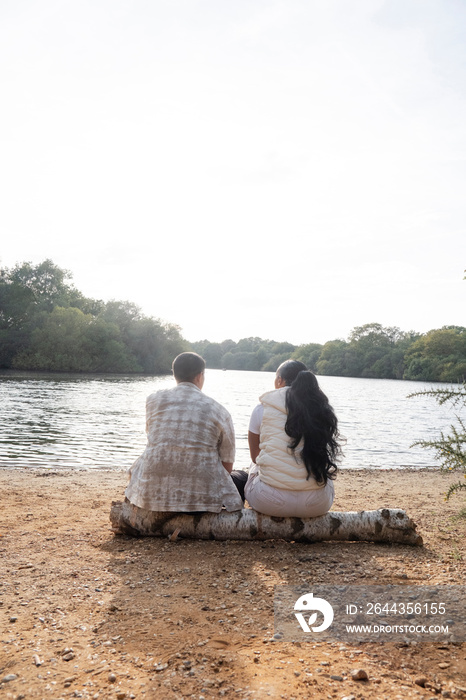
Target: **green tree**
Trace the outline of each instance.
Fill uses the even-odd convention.
[[[397,350],[397,344],[405,339],[405,335],[398,327],[384,327],[378,323],[370,323],[359,327],[355,327],[350,336],[351,357],[347,359],[347,368],[349,376],[356,376],[378,378],[401,378],[403,372],[399,366],[400,360],[400,354]]]
[[[264,342],[267,342],[258,337],[249,337],[240,339],[236,345],[234,352],[242,353],[245,352],[254,352],[264,345]]]
[[[233,350],[236,348],[236,342],[230,339],[226,339],[220,343],[222,351],[222,355]]]
[[[35,266],[28,262],[0,270],[0,367],[61,371],[116,372],[168,372],[174,356],[188,347],[178,327],[143,315],[139,307],[130,302],[113,300],[107,303],[84,297],[70,282],[71,274],[55,265],[50,259]]]
[[[222,360],[223,354],[222,346],[218,343],[208,343],[205,347],[203,351],[202,355],[206,362],[206,366],[209,368],[214,368],[218,369],[222,367]]]
[[[406,353],[406,370],[404,374],[405,379],[429,381],[462,382],[466,374],[466,327],[448,326],[441,329],[432,330],[417,339],[408,349]]]
[[[321,351],[320,357],[316,364],[317,373],[321,375],[340,376],[347,376],[346,372],[345,355],[348,345],[347,341],[341,340],[335,340],[326,342]]]
[[[276,372],[279,366],[284,362],[290,358],[290,353],[284,351],[284,353],[272,355],[265,364],[260,368],[264,371]]]
[[[26,287],[13,283],[9,279],[5,270],[0,270],[0,329],[14,329],[18,330],[23,328],[29,319],[28,313],[31,305],[34,300],[33,292]]]
[[[128,372],[137,370],[135,363],[120,340],[117,326],[100,320],[73,307],[57,307],[50,313],[42,312],[42,325],[34,329],[28,349],[18,353],[13,362],[13,368],[67,372]]]
[[[288,342],[278,342],[270,341],[269,351],[274,355],[286,355],[290,358],[292,354],[296,349],[296,346]]]
[[[260,353],[243,351],[245,352],[229,352],[224,355],[222,359],[222,364],[225,369],[227,369],[257,371],[261,369],[263,357]]]
[[[179,327],[174,324],[165,323],[158,319],[145,316],[139,306],[129,301],[112,300],[103,305],[98,318],[118,328],[121,338],[134,362],[134,371],[138,371],[151,374],[166,373],[170,371],[174,357],[188,348],[187,342],[182,338]]]
[[[292,358],[302,362],[311,370],[315,372],[317,369],[317,363],[320,358],[323,346],[323,345],[315,343],[310,343],[308,344],[300,345],[293,351]]]
[[[11,367],[14,357],[20,352],[24,353],[31,341],[32,333],[43,321],[43,312],[51,312],[55,306],[67,307],[75,306],[87,313],[95,313],[101,308],[101,302],[87,299],[69,283],[70,273],[61,269],[50,260],[46,260],[36,266],[26,262],[9,269],[4,267],[0,271],[0,367]]]
[[[331,341],[322,346],[319,357],[315,361],[315,369],[320,374],[352,377],[385,378],[402,379],[404,374],[405,364],[404,359],[407,348],[413,343],[418,336],[412,332],[405,333],[396,327],[384,327],[378,323],[371,323],[355,327],[350,335],[348,342],[341,340]]]
[[[128,347],[136,359],[143,372],[151,374],[169,373],[174,359],[180,353],[187,349],[188,345],[181,336],[179,327],[174,324],[164,324],[158,319],[143,317],[133,322],[129,330]]]
[[[99,314],[100,318],[119,327],[123,337],[128,338],[132,327],[134,323],[144,318],[141,309],[134,303],[127,301],[119,301],[114,299],[104,304]]]
[[[141,367],[122,340],[120,330],[116,324],[107,322],[100,318],[93,318],[85,330],[83,341],[83,352],[88,358],[88,367],[86,371],[103,373],[107,372],[120,373],[126,373],[141,372]]]
[[[196,342],[191,342],[189,345],[189,350],[198,354],[204,357],[205,348],[212,343],[211,342],[210,340],[204,339],[205,340],[194,341]],[[223,351],[222,354],[223,356]]]
[[[464,419],[457,413],[455,423],[450,426],[450,433],[441,432],[439,438],[429,441],[423,440],[415,442],[413,446],[420,446],[434,451],[441,464],[441,469],[446,472],[461,472],[466,476],[466,425]],[[408,397],[425,396],[432,396],[440,406],[448,402],[459,410],[466,408],[466,384],[464,383],[457,388],[451,389],[443,388],[413,393]],[[466,488],[466,483],[463,479],[450,486],[446,494],[446,499],[458,491]]]
[[[2,287],[4,293],[9,286],[6,302],[13,301],[13,308],[9,310],[10,320],[16,323],[21,323],[30,320],[31,315],[43,311],[52,311],[55,306],[67,307],[72,306],[78,308],[90,304],[91,300],[86,299],[69,281],[71,277],[71,273],[58,267],[49,258],[34,266],[29,262],[19,264],[11,269],[5,268],[0,271],[0,290]],[[6,313],[2,302],[2,316]]]

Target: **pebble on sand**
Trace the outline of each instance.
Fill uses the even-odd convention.
[[[351,671],[351,678],[354,680],[368,680],[368,676],[367,672],[363,669],[355,669]]]

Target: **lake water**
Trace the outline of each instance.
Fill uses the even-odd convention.
[[[95,468],[127,469],[145,448],[145,401],[150,392],[175,385],[171,376],[154,377],[103,375],[65,375],[2,371],[0,375],[0,468],[84,469]],[[426,397],[407,398],[407,394],[432,388],[430,384],[403,381],[330,377],[318,377],[320,385],[329,398],[338,417],[341,433],[346,437],[345,456],[342,467],[361,468],[365,467],[392,468],[438,466],[432,452],[409,446],[416,440],[434,438],[454,421],[455,411],[446,406],[438,406],[434,399]],[[249,464],[247,437],[249,416],[261,393],[273,389],[274,373],[207,370],[204,391],[228,408],[233,417],[237,439],[236,468],[247,468]]]

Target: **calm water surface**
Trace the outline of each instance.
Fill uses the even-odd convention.
[[[89,468],[127,469],[145,447],[145,399],[154,390],[174,386],[174,380],[168,376],[153,377],[38,374],[0,371],[0,467],[24,467],[52,469]],[[439,407],[433,399],[425,397],[407,398],[407,394],[431,388],[431,384],[401,381],[328,377],[319,377],[319,382],[337,413],[341,431],[346,439],[344,467],[360,468],[365,467],[391,468],[437,466],[433,453],[409,446],[416,440],[435,438],[441,430],[448,430],[456,414],[447,406]],[[247,468],[249,464],[247,438],[249,416],[262,392],[273,389],[274,373],[207,370],[204,391],[228,408],[233,417],[237,438],[237,468]]]

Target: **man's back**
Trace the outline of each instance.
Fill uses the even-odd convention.
[[[126,491],[127,498],[138,507],[156,511],[204,511],[219,512],[224,505],[227,510],[242,509],[242,503],[235,486],[221,462],[232,463],[235,455],[234,432],[231,417],[227,410],[213,399],[207,396],[191,382],[182,382],[172,389],[159,391],[149,396],[146,403],[146,426],[148,441],[146,449],[131,469],[130,483]]]

